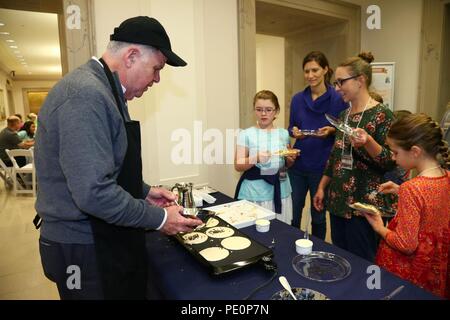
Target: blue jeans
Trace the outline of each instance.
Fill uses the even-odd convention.
[[[321,239],[325,239],[326,233],[326,210],[318,211],[313,207],[313,198],[316,192],[323,173],[302,172],[293,168],[289,170],[289,176],[292,188],[293,218],[291,225],[299,229],[302,217],[302,213],[305,203],[306,196],[309,189],[311,202],[312,230],[312,234]]]

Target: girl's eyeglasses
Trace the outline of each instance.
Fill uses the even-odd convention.
[[[267,108],[262,108],[258,107],[254,109],[256,110],[255,111],[259,113],[263,113],[264,112],[268,114],[269,114],[275,111],[277,109],[269,107]]]
[[[359,77],[360,76],[359,74],[357,75],[342,79],[336,79],[333,83],[334,87],[335,86],[341,87],[346,81]]]

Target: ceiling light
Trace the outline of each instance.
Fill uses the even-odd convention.
[[[10,35],[10,33],[8,32],[0,32],[0,35]]]
[[[14,52],[15,54],[19,54],[22,53],[18,50],[15,50]]]
[[[0,27],[6,25],[4,23],[0,22]]]
[[[17,49],[18,47],[19,46],[11,45],[12,46],[8,46],[13,49]]]
[[[12,43],[16,42],[15,41],[11,39],[7,39],[9,40],[6,40],[6,42]]]

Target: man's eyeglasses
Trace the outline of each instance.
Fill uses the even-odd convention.
[[[347,78],[341,79],[336,79],[333,83],[334,87],[335,86],[341,87],[347,80],[350,80],[358,77],[361,75],[357,74],[359,75],[355,75]]]
[[[269,114],[275,111],[277,109],[269,107],[265,108],[262,108],[258,107],[254,109],[256,110],[255,111],[259,113],[263,113],[264,112],[268,114]]]

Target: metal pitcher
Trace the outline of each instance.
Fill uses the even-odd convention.
[[[196,208],[192,190],[193,188],[193,183],[176,183],[174,187],[172,187],[171,191],[177,194],[178,194],[178,201],[179,205],[183,206],[184,208],[183,214],[186,215],[192,216],[196,216],[197,212],[197,208]]]

